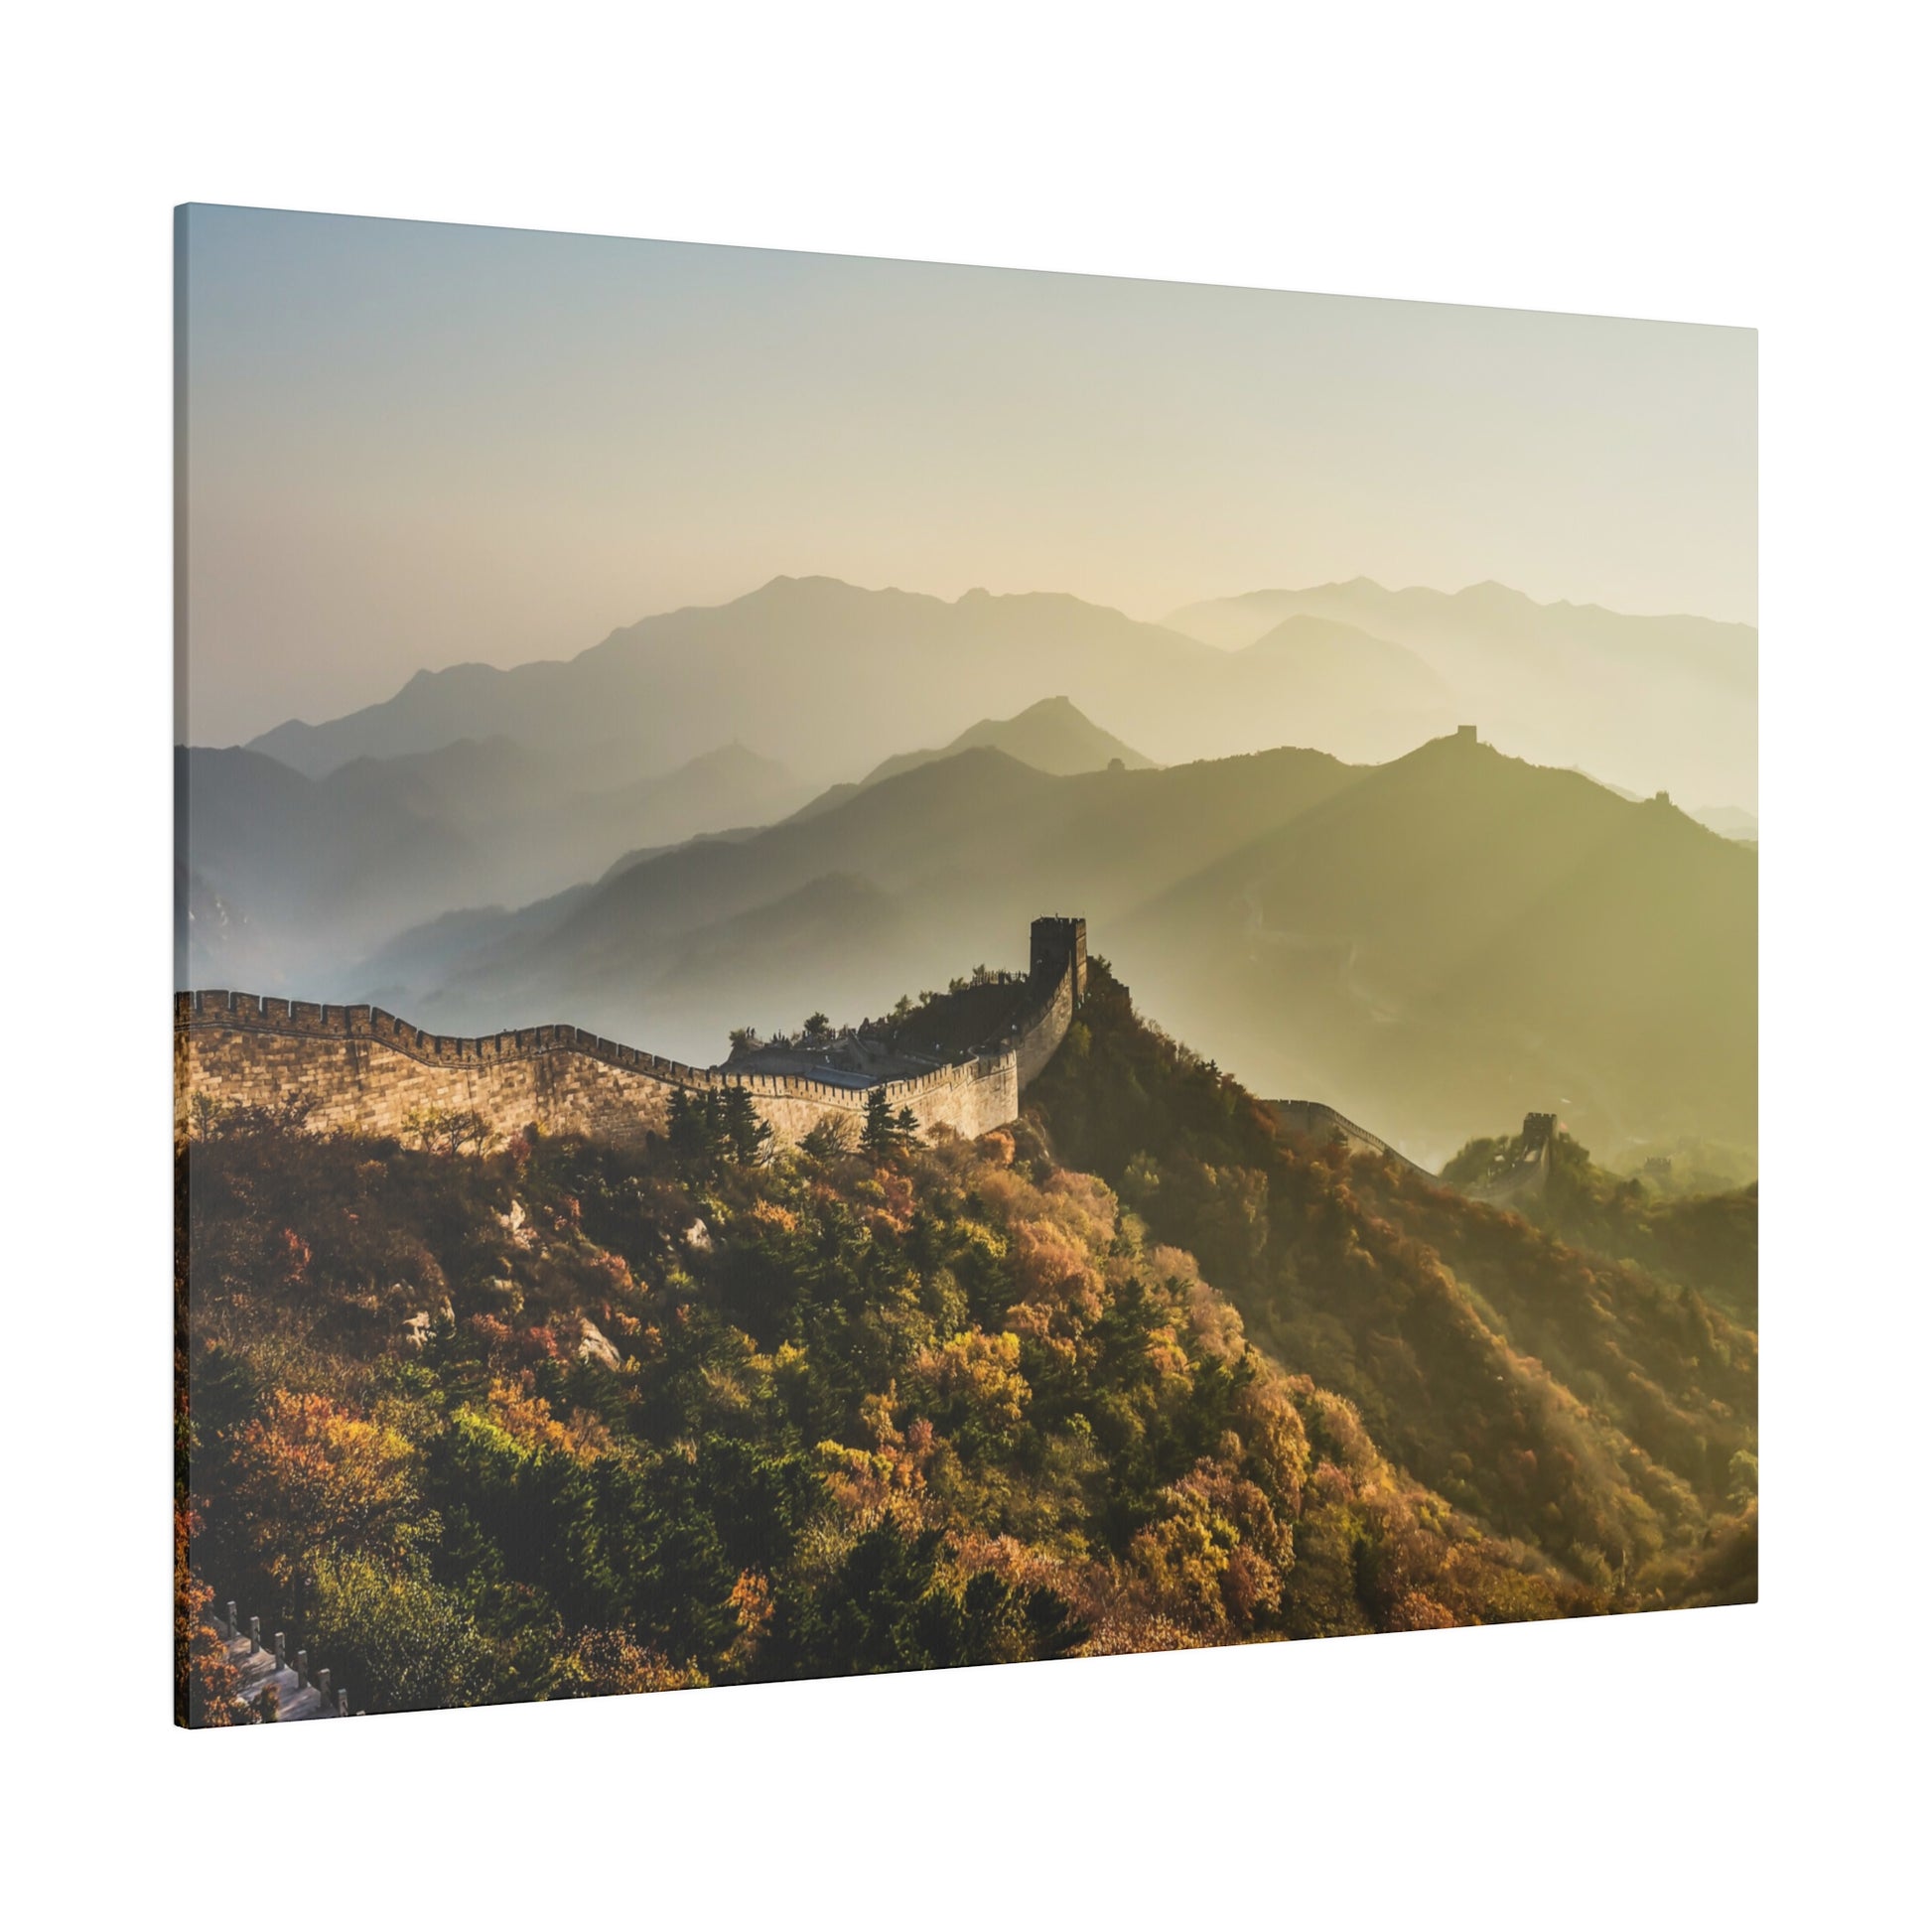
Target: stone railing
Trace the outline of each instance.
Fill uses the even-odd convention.
[[[277,1720],[290,1722],[351,1715],[347,1689],[332,1686],[329,1668],[312,1669],[308,1649],[298,1649],[290,1656],[284,1631],[273,1632],[272,1652],[264,1646],[260,1617],[250,1616],[244,1630],[233,1599],[225,1603],[226,1617],[215,1615],[211,1620],[228,1648],[228,1660],[241,1673],[240,1695],[257,1708],[264,1693],[272,1686],[277,1691]]]

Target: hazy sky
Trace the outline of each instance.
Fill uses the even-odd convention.
[[[387,697],[418,668],[571,655],[649,613],[730,600],[782,573],[932,592],[1063,590],[1150,620],[1199,598],[1357,576],[1451,589],[1493,577],[1538,597],[1755,621],[1755,337],[1752,331],[199,207],[188,215],[189,734],[196,743],[235,743],[293,716],[317,721]]]

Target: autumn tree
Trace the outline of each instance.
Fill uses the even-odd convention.
[[[400,1431],[357,1414],[326,1395],[276,1389],[265,1400],[262,1413],[237,1432],[233,1501],[245,1535],[266,1575],[284,1588],[323,1555],[349,1551],[399,1565],[436,1526],[422,1511],[412,1478],[415,1450]]]
[[[195,1510],[178,1501],[175,1508],[175,1581],[176,1722],[188,1727],[220,1727],[254,1723],[255,1715],[239,1692],[239,1673],[227,1660],[225,1644],[210,1615],[214,1591],[192,1569],[191,1544],[201,1524]]]

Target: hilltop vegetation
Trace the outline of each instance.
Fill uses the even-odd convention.
[[[1734,1597],[1754,1591],[1754,1339],[1686,1291],[1368,1163],[1283,1143],[1246,1092],[1137,1021],[1125,991],[1096,963],[1086,1007],[1021,1124],[976,1142],[917,1147],[885,1115],[854,1149],[829,1136],[775,1159],[748,1124],[698,1109],[643,1151],[527,1135],[476,1156],[426,1125],[418,1144],[304,1132],[304,1103],[210,1114],[181,1151],[181,1620],[187,1702],[215,1723],[234,1713],[201,1629],[209,1586],[293,1632],[369,1711],[1538,1617]]]

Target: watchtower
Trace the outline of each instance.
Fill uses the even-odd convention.
[[[1552,1113],[1533,1113],[1525,1115],[1522,1134],[1526,1153],[1535,1153],[1548,1148],[1554,1137],[1558,1118]]]
[[[1073,977],[1073,995],[1076,1006],[1084,997],[1087,955],[1085,922],[1083,917],[1050,916],[1034,919],[1031,929],[1030,977],[1036,987],[1043,987],[1057,980],[1071,963]]]
[[[1478,742],[1476,724],[1461,724],[1455,728],[1455,743],[1459,749],[1474,749]]]

